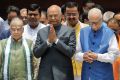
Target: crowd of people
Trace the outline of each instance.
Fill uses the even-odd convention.
[[[48,7],[46,11],[42,10],[40,6],[36,3],[30,4],[28,8],[24,8],[20,9],[13,5],[8,7],[7,12],[7,19],[5,20],[2,19],[2,15],[0,18],[0,80],[120,80],[120,13],[115,13],[112,11],[104,11],[104,8],[102,6],[91,1],[88,1],[83,5],[81,9],[79,4],[75,2],[67,2],[61,6],[61,7],[55,4]]]

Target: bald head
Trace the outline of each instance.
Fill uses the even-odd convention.
[[[62,16],[61,12],[61,8],[57,5],[53,5],[49,7],[47,11],[47,15],[49,24],[53,24],[53,26],[56,26],[61,23],[61,16]]]
[[[53,5],[51,6],[47,9],[47,13],[48,15],[49,11],[53,10],[57,10],[61,16],[61,8],[57,5]]]

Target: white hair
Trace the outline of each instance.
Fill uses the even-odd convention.
[[[16,17],[12,19],[10,25],[11,26],[23,26],[23,22],[22,19],[18,18],[20,17]]]
[[[89,20],[92,16],[97,15],[98,17],[98,19],[102,19],[102,13],[100,9],[96,8],[93,8],[89,10],[88,14],[88,18]]]
[[[106,23],[111,17],[112,19],[115,13],[111,11],[106,11],[103,15],[103,19]]]

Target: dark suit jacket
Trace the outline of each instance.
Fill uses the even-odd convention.
[[[74,53],[75,53],[76,43],[75,33],[74,30],[68,27],[62,26],[61,25],[56,27],[57,28],[56,31],[58,39],[59,39],[57,44],[54,43],[51,47],[47,45],[46,39],[47,41],[49,31],[49,27],[46,27],[42,29],[38,32],[37,37],[36,43],[33,51],[34,51],[35,58],[36,56],[37,58],[41,57],[41,62],[39,68],[38,80],[74,80],[73,73],[73,71],[71,59]]]

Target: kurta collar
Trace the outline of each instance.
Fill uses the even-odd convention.
[[[22,43],[22,38],[17,41],[15,41],[11,36],[11,42],[14,43]]]

